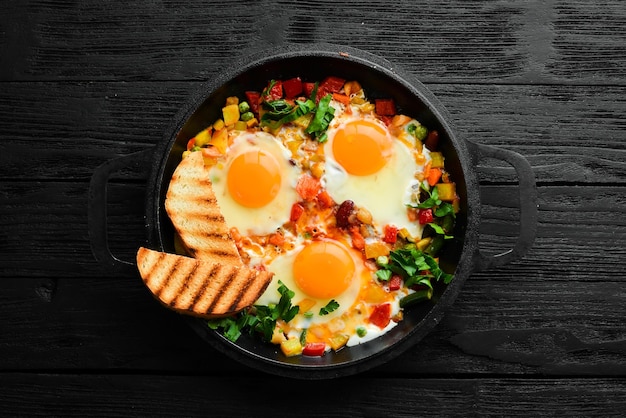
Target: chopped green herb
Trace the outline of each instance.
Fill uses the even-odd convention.
[[[291,321],[299,311],[299,306],[292,306],[291,301],[295,293],[289,289],[280,281],[278,291],[281,296],[278,304],[270,304],[266,306],[256,304],[252,310],[241,312],[238,316],[234,317],[222,318],[208,321],[208,325],[212,329],[222,328],[225,337],[234,342],[238,339],[244,330],[260,332],[266,341],[270,341],[272,337],[278,318],[287,322]]]
[[[333,118],[335,109],[329,104],[332,98],[332,94],[326,94],[319,102],[314,116],[305,131],[308,134],[310,134],[320,142],[324,142],[327,138],[325,132]]]
[[[339,303],[333,299],[331,299],[326,306],[321,308],[319,312],[319,315],[323,316],[328,314],[332,312],[338,308],[339,307]]]
[[[405,287],[410,287],[414,285],[422,285],[432,289],[432,285],[431,280],[442,281],[447,284],[452,280],[453,276],[443,271],[433,257],[421,251],[413,244],[409,244],[404,247],[390,252],[389,257],[389,263],[382,265],[378,264],[381,268],[376,273],[379,278],[383,277],[383,281],[388,275],[389,279],[393,273],[399,274],[403,278]]]

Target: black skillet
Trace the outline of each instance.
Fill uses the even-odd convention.
[[[203,85],[187,102],[175,117],[161,142],[154,149],[114,159],[97,168],[91,180],[89,207],[89,224],[92,247],[95,257],[113,271],[136,270],[135,264],[120,260],[112,255],[107,243],[106,206],[106,184],[111,174],[131,164],[152,166],[146,193],[146,227],[148,247],[174,253],[173,229],[163,205],[170,178],[190,138],[221,115],[221,108],[227,97],[235,95],[241,97],[246,90],[260,90],[272,79],[286,79],[297,76],[307,80],[316,81],[330,75],[357,80],[362,84],[369,99],[393,97],[400,112],[416,118],[429,128],[440,132],[439,147],[445,157],[446,169],[453,175],[461,201],[461,209],[458,214],[453,240],[448,240],[440,258],[440,264],[445,271],[454,273],[454,279],[448,286],[437,287],[431,301],[406,309],[403,321],[382,337],[359,346],[347,347],[320,357],[285,357],[275,345],[264,343],[254,336],[244,335],[234,344],[218,333],[209,329],[203,320],[184,317],[192,328],[213,347],[244,364],[274,374],[304,379],[321,379],[355,374],[387,362],[416,344],[439,322],[446,309],[453,303],[466,279],[474,272],[505,264],[524,255],[533,243],[536,229],[537,207],[536,187],[533,172],[525,158],[515,152],[465,141],[458,137],[451,124],[451,117],[436,98],[413,75],[392,65],[384,59],[354,48],[327,44],[285,46],[247,57],[220,71],[217,77]],[[519,180],[520,234],[513,248],[496,256],[485,256],[478,248],[480,217],[480,202],[476,168],[478,161],[485,156],[505,161],[515,168]]]

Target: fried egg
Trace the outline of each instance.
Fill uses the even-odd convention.
[[[300,307],[300,313],[290,322],[290,326],[299,330],[307,328],[313,324],[327,323],[341,316],[354,305],[361,289],[369,283],[372,277],[371,271],[366,268],[359,253],[347,245],[337,240],[325,238],[317,240],[302,242],[291,251],[277,258],[267,265],[267,269],[275,273],[274,279],[264,293],[258,300],[257,304],[265,305],[278,303],[280,296],[278,291],[279,281],[295,293],[292,302]],[[326,306],[333,299],[339,304],[338,308],[326,315],[319,315],[320,309]]]
[[[335,201],[352,200],[357,206],[366,208],[377,222],[376,226],[380,233],[385,224],[391,224],[401,229],[405,227],[413,237],[420,237],[422,232],[419,223],[410,221],[407,216],[406,205],[411,203],[413,195],[419,186],[419,181],[415,177],[416,172],[423,171],[424,166],[418,166],[412,152],[403,141],[399,140],[392,135],[383,122],[374,117],[356,114],[351,116],[344,113],[328,131],[328,141],[325,145],[326,164],[324,178],[326,188]]]
[[[233,139],[227,151],[225,161],[216,163],[211,169],[210,176],[217,199],[227,224],[231,227],[235,227],[243,234],[259,235],[272,233],[289,218],[291,207],[298,199],[295,187],[298,176],[298,168],[289,162],[290,152],[270,134],[261,131],[253,132],[243,131]]]

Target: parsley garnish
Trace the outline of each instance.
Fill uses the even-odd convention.
[[[241,312],[238,316],[217,319],[208,321],[208,326],[212,329],[222,328],[225,337],[234,342],[238,339],[244,330],[260,332],[266,341],[270,341],[275,328],[277,319],[281,319],[287,322],[291,321],[299,311],[299,306],[292,306],[291,301],[295,293],[289,289],[279,280],[278,292],[281,296],[278,304],[266,306],[262,305],[255,305],[253,313],[250,311]]]
[[[311,135],[320,142],[325,142],[327,139],[326,130],[334,117],[334,113],[335,109],[329,104],[332,98],[332,94],[326,94],[319,102],[314,116],[305,131],[306,133]]]
[[[431,280],[442,281],[447,284],[452,280],[453,275],[444,272],[433,257],[417,249],[414,244],[409,244],[404,247],[390,252],[388,258],[376,261],[380,268],[377,273],[378,277],[391,277],[392,273],[399,274],[403,279],[406,287],[410,287],[417,284],[425,286],[432,289],[432,285]],[[388,273],[379,273],[382,271],[388,271]]]
[[[327,304],[327,305],[321,308],[318,315],[322,316],[326,315],[332,312],[338,308],[339,308],[339,303],[333,299],[331,299]]]

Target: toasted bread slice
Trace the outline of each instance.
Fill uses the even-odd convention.
[[[204,161],[201,152],[192,152],[184,158],[173,173],[165,200],[165,208],[189,255],[198,259],[208,259],[218,262],[241,266],[243,264],[235,244],[230,235],[228,227],[221,212],[210,181],[208,171],[204,166]]]
[[[180,313],[206,318],[215,318],[234,314],[253,304],[265,291],[272,279],[274,273],[267,271],[262,271],[244,266],[237,266],[160,252],[141,247],[137,253],[137,265],[144,283],[157,299],[165,306]]]

